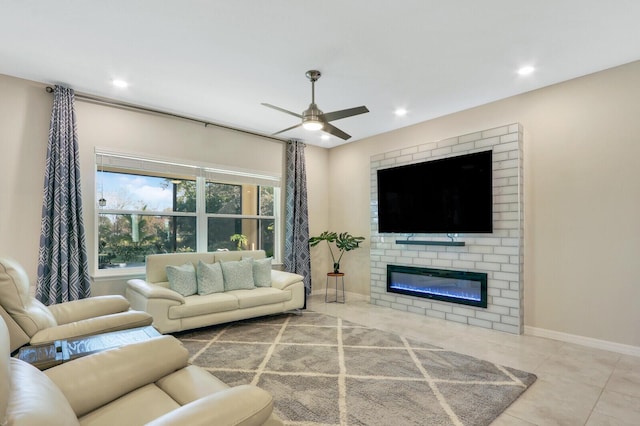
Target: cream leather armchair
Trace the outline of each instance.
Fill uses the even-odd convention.
[[[29,281],[25,271],[18,263],[12,260],[0,258],[0,315],[7,324],[10,331],[12,351],[26,344],[30,345],[49,343],[54,341],[150,325],[153,318],[146,312],[130,310],[129,302],[122,296],[116,295],[94,297],[53,305],[47,307],[31,295]]]
[[[59,425],[85,425],[89,426],[114,425],[150,425],[154,426],[183,425],[243,425],[283,425],[272,412],[273,402],[269,393],[255,386],[243,385],[231,388],[203,369],[188,364],[188,352],[178,340],[171,336],[164,336],[91,355],[42,371],[23,361],[10,357],[8,332],[4,322],[0,319],[0,425],[14,426]]]

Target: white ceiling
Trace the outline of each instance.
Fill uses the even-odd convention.
[[[267,135],[296,124],[298,118],[261,106],[264,101],[300,114],[311,102],[311,86],[304,73],[315,68],[324,74],[316,84],[316,104],[326,112],[364,105],[372,112],[331,123],[353,136],[349,142],[640,59],[640,0],[327,0],[314,2],[301,0],[178,0],[93,0],[0,0],[0,73],[52,84],[65,84],[80,93],[105,97]],[[280,138],[297,138],[314,145],[332,147],[345,142],[335,137],[322,141],[321,133],[299,129],[281,134]],[[517,75],[517,68],[533,64],[537,72],[527,77]],[[123,90],[112,87],[112,79],[124,79],[131,85]],[[406,117],[396,117],[393,112],[400,107],[408,109]]]

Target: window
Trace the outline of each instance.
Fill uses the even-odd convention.
[[[279,257],[278,223],[279,179],[275,177],[155,161],[108,154],[98,154],[96,158],[97,262],[99,270],[142,267],[147,254],[163,253],[250,249],[264,249],[269,256]]]

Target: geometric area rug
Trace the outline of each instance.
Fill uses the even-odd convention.
[[[199,329],[175,334],[190,352],[191,362],[206,369],[229,385],[254,384],[270,392],[274,398],[274,412],[288,425],[489,425],[537,379],[533,374],[505,367],[388,332],[363,326],[319,313],[304,311],[301,315],[291,314],[275,315]]]

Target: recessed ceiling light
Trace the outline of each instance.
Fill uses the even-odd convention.
[[[523,66],[525,67],[521,67],[517,72],[519,75],[523,76],[528,75],[534,72],[535,70],[536,69],[532,66]]]
[[[330,139],[330,136],[325,134],[324,133],[321,137],[322,140],[326,140],[325,141]]]
[[[409,112],[405,109],[404,108],[400,108],[396,109],[395,112],[394,112],[396,116],[403,116],[407,114]]]
[[[125,81],[120,79],[116,79],[112,80],[112,82],[113,85],[119,88],[126,88],[128,85],[129,84]]]

